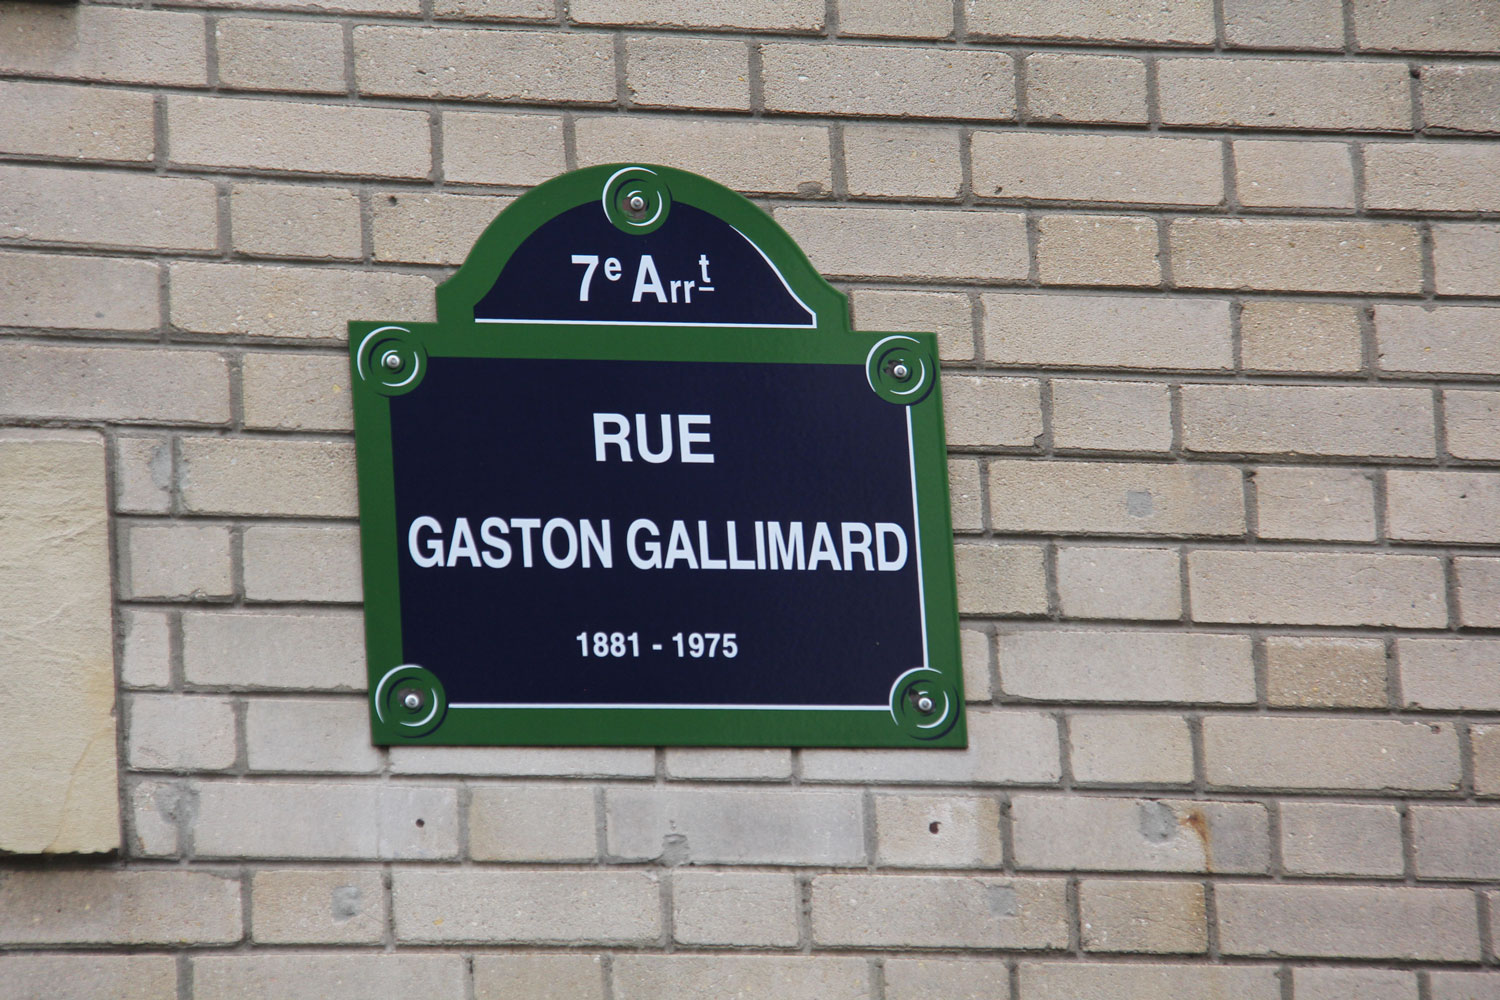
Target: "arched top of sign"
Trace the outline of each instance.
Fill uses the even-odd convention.
[[[765,212],[735,192],[695,174],[656,165],[614,164],[578,170],[538,186],[505,209],[482,234],[459,271],[437,290],[439,320],[501,326],[518,324],[785,329],[831,332],[849,331],[847,299],[820,276],[797,245]]]

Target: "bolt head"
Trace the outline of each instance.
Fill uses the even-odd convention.
[[[910,375],[910,368],[903,362],[897,362],[892,369],[892,375],[899,380],[906,380]]]
[[[935,709],[935,702],[929,695],[920,695],[916,701],[916,706],[919,711],[925,714],[930,713]]]
[[[647,205],[646,199],[641,194],[632,194],[627,201],[627,205],[630,211],[638,213],[644,211]]]
[[[389,351],[382,357],[381,362],[388,370],[394,371],[402,366],[402,360],[399,354],[395,351]]]
[[[401,698],[403,706],[409,710],[415,711],[422,706],[422,697],[417,691],[407,691]]]

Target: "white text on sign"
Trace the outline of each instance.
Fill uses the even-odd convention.
[[[664,281],[651,254],[643,254],[638,260],[631,301],[640,304],[648,295],[660,304],[692,303],[693,292],[708,293],[716,291],[710,280],[711,261],[706,254],[700,254],[697,261],[699,272],[695,278],[670,278]],[[579,302],[588,302],[594,279],[601,262],[598,254],[571,254],[571,263],[585,267],[579,285]],[[624,273],[624,266],[619,258],[609,257],[603,260],[603,274],[605,279],[612,282],[620,281]]]

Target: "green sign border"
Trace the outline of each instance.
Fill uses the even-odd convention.
[[[792,239],[771,218],[743,197],[705,178],[665,166],[615,164],[577,170],[539,186],[507,207],[483,232],[460,270],[437,289],[437,323],[354,321],[348,323],[361,521],[365,626],[372,733],[376,745],[962,747],[967,746],[945,443],[934,334],[851,332],[846,297],[824,281]],[[873,391],[909,412],[928,664],[903,675],[894,686],[890,705],[872,708],[527,707],[449,706],[439,678],[421,666],[403,663],[398,568],[401,539],[396,517],[389,399],[420,388],[428,357],[860,365],[867,372]],[[542,323],[479,324],[473,318],[473,306],[490,288],[512,254],[535,229],[571,207],[598,200],[609,179],[630,168],[654,174],[676,202],[693,204],[735,227],[767,255],[799,298],[816,313],[816,328],[570,325]],[[914,404],[900,401],[910,382],[894,383],[878,361],[895,357],[907,362],[928,382]]]

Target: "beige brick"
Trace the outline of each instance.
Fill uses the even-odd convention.
[[[166,513],[170,510],[172,477],[171,440],[161,437],[117,436],[114,441],[114,508],[119,513]]]
[[[44,4],[9,4],[0,14],[0,71],[7,74],[171,86],[204,86],[207,82],[204,18],[195,14],[101,6],[57,7]]]
[[[899,5],[892,5],[876,0],[838,0],[838,26],[840,35],[877,37],[942,39],[951,36],[954,27],[953,6],[941,0],[921,0]]]
[[[1013,118],[1015,109],[1013,60],[1006,52],[910,46],[829,45],[816,43],[775,42],[762,45],[762,70],[765,109],[778,112],[905,117],[938,116],[991,122]]]
[[[311,517],[353,517],[358,515],[353,463],[353,447],[344,442],[216,438],[198,437],[181,441],[180,483],[184,508],[199,513],[306,516]]]
[[[1500,67],[1481,65],[1450,64],[1423,66],[1420,72],[1421,104],[1426,128],[1491,134],[1500,132]]]
[[[337,23],[298,20],[247,18],[226,18],[217,20],[215,28],[219,84],[228,89],[291,91],[320,93],[344,93],[346,89],[343,28]]]
[[[1057,551],[1057,582],[1062,614],[1068,618],[1137,619],[1176,620],[1181,614],[1179,556],[1176,549],[1066,546]]]
[[[1448,142],[1368,143],[1364,146],[1366,195],[1366,208],[1409,211],[1494,211],[1500,207],[1500,143]]]
[[[1295,996],[1300,1000],[1418,1000],[1416,973],[1390,970],[1352,968],[1315,968],[1293,968],[1292,975]]]
[[[1272,967],[1151,964],[1038,963],[1026,962],[1019,965],[1021,996],[1029,1000],[1146,1000],[1168,996],[1182,1000],[1219,1000],[1230,996],[1240,1000],[1277,1000],[1282,995],[1276,969]]]
[[[986,542],[961,542],[955,545],[955,560],[960,614],[981,615],[1043,615],[1048,607],[1043,549],[1037,546],[1019,545],[1000,545]]]
[[[971,628],[961,628],[960,633],[961,651],[965,698],[968,702],[989,702],[993,696],[991,681],[991,639],[989,633]]]
[[[1353,372],[1363,368],[1361,335],[1358,309],[1341,304],[1259,300],[1245,303],[1241,315],[1242,355],[1244,369],[1264,371]]]
[[[287,996],[290,983],[300,996],[315,996],[323,1000],[397,1000],[419,994],[448,997],[462,995],[466,977],[464,957],[459,955],[383,954],[285,954],[265,953],[245,955],[208,955],[193,957],[193,989],[195,1000],[271,1000]]]
[[[1215,37],[1212,4],[1206,0],[1171,0],[1149,5],[1119,5],[1097,0],[1061,0],[1044,4],[1018,4],[999,2],[970,3],[967,15],[967,26],[970,33],[999,38],[1072,39],[1099,41],[1195,44],[1212,45]]]
[[[1029,869],[1182,872],[1265,872],[1269,867],[1268,815],[1261,804],[1060,795],[1024,794],[1012,798],[1012,817],[1017,867]]]
[[[0,252],[0,326],[62,329],[143,331],[155,329],[158,323],[158,265],[148,261],[44,254]]]
[[[174,694],[144,694],[131,697],[128,732],[129,762],[132,768],[143,770],[222,770],[233,766],[236,759],[236,729],[233,704],[229,699],[209,696],[189,696]]]
[[[458,809],[455,789],[417,786],[339,783],[215,782],[197,786],[197,813],[191,823],[195,854],[207,858],[379,858],[385,860],[454,858],[458,852]]]
[[[347,431],[353,429],[350,362],[343,356],[276,353],[248,353],[242,356],[241,379],[245,427],[257,429],[331,431]]]
[[[1435,628],[1447,625],[1442,564],[1436,557],[1363,553],[1203,550],[1188,554],[1188,578],[1195,621],[1259,624],[1381,625],[1402,628]]]
[[[473,776],[653,777],[656,772],[654,751],[650,748],[522,748],[424,747],[393,747],[390,751],[390,769],[393,774],[443,774]],[[360,676],[364,672],[363,653],[360,653]]]
[[[380,750],[370,744],[368,707],[363,699],[284,698],[259,698],[248,701],[245,718],[245,736],[248,768],[253,771],[290,772],[308,771],[369,773],[380,770],[383,760]]]
[[[1384,643],[1377,639],[1294,636],[1269,636],[1265,645],[1268,702],[1272,705],[1294,707],[1384,707],[1387,703],[1386,657]]]
[[[1019,532],[1196,535],[1241,536],[1245,527],[1240,472],[1225,466],[992,459],[988,465],[992,529],[1001,532]]]
[[[944,361],[971,360],[974,356],[974,327],[972,310],[968,296],[963,293],[856,289],[851,296],[856,328],[867,331],[934,332],[937,336],[940,359]]]
[[[483,20],[553,20],[556,15],[555,5],[547,0],[435,0],[433,11],[435,17]]]
[[[968,743],[967,750],[938,753],[926,750],[802,750],[802,776],[805,781],[904,783],[981,785],[1004,783],[1053,783],[1060,775],[1056,720],[1044,712],[1024,710],[980,711],[972,709],[967,713]]]
[[[496,869],[432,870],[397,870],[393,875],[394,926],[397,939],[408,942],[473,942],[641,944],[655,943],[661,933],[661,910],[657,875],[640,871],[517,871]]]
[[[1359,49],[1435,51],[1468,51],[1491,52],[1500,47],[1500,20],[1493,9],[1456,0],[1414,0],[1404,3],[1392,3],[1385,0],[1352,0],[1355,33]]]
[[[510,953],[476,955],[473,960],[474,1000],[514,1000],[518,996],[536,1000],[605,1000],[603,967],[600,956],[565,953]]]
[[[1474,725],[1470,730],[1473,755],[1474,786],[1477,794],[1489,796],[1500,794],[1500,726],[1490,725]]]
[[[1500,995],[1500,981],[1488,970],[1475,972],[1435,971],[1429,975],[1430,993],[1432,1000],[1496,1000]]]
[[[679,943],[693,945],[788,947],[797,945],[800,935],[798,924],[800,897],[798,884],[792,875],[783,873],[714,872],[680,871],[674,874],[672,882],[674,939]]]
[[[1433,225],[1435,281],[1436,293],[1444,295],[1493,295],[1500,286],[1500,225],[1456,223]]]
[[[1354,183],[1349,147],[1342,142],[1238,141],[1233,143],[1238,198],[1242,205],[1256,207],[1355,208]]]
[[[1326,130],[1408,130],[1413,126],[1409,75],[1404,65],[1387,62],[1317,61],[1274,59],[1240,59],[1167,58],[1157,61],[1158,97],[1163,124]]]
[[[230,531],[226,526],[135,524],[127,527],[128,573],[124,596],[136,598],[158,598],[193,600],[232,596],[233,592]]]
[[[474,787],[469,810],[470,856],[476,860],[525,861],[593,861],[599,853],[596,843],[594,789],[587,785],[502,785]]]
[[[1500,707],[1500,674],[1495,668],[1500,661],[1500,639],[1475,639],[1422,638],[1397,640],[1396,657],[1400,666],[1402,690],[1407,706],[1432,709],[1492,711]]]
[[[1340,0],[1225,0],[1223,7],[1226,40],[1231,47],[1305,49],[1342,51],[1344,44],[1344,25]]]
[[[942,379],[947,440],[950,446],[988,447],[1033,446],[1042,432],[1040,386],[1036,380],[977,376],[949,375]]]
[[[182,624],[184,677],[192,684],[233,686],[246,689],[365,690],[366,677],[362,616],[356,612],[325,612],[302,614],[251,614],[231,612],[185,613]]]
[[[20,344],[0,345],[0,383],[7,387],[0,399],[0,416],[127,422],[222,424],[230,420],[228,366],[222,357],[209,351],[81,348]]]
[[[139,162],[151,160],[154,150],[153,98],[150,93],[30,82],[0,82],[0,147],[13,154]]]
[[[1426,457],[1436,455],[1435,431],[1432,396],[1430,390],[1355,386],[1265,386],[1220,384],[1183,386],[1181,397],[1184,448],[1194,452],[1305,455],[1375,455],[1401,457]]]
[[[1487,543],[1500,542],[1500,474],[1477,472],[1453,472],[1392,470],[1387,473],[1388,536],[1406,540]]]
[[[666,107],[750,111],[750,88],[749,49],[743,42],[711,39],[650,36],[629,38],[625,42],[626,86],[631,104],[641,107]]]
[[[214,185],[206,181],[119,172],[66,170],[48,167],[0,166],[0,185],[8,194],[0,206],[0,233],[10,239],[157,249],[209,250],[217,245],[216,196]]]
[[[354,29],[355,80],[360,93],[370,95],[536,103],[608,103],[616,98],[614,55],[609,35],[597,33],[362,25]]]
[[[955,532],[977,532],[983,529],[983,504],[980,484],[981,474],[979,462],[970,460],[950,459],[948,464],[949,470],[949,488],[952,510],[952,524]]]
[[[513,199],[503,197],[425,193],[391,193],[372,198],[373,255],[375,260],[450,265],[462,264],[477,239],[494,219]]]
[[[1072,771],[1076,781],[1090,783],[1187,784],[1193,779],[1193,755],[1187,721],[1180,715],[1149,713],[1077,713],[1069,717]]]
[[[1033,949],[1065,947],[1068,938],[1063,880],[891,875],[822,875],[812,879],[811,906],[813,940],[817,945],[867,947],[895,946],[955,949]]]
[[[1089,952],[1203,953],[1207,946],[1206,911],[1203,886],[1196,883],[1125,880],[1085,879],[1079,885],[1079,899],[1082,947]]]
[[[1387,223],[1198,218],[1173,220],[1168,231],[1175,281],[1181,287],[1338,292],[1418,292],[1421,288],[1420,238],[1411,225]]]
[[[1217,205],[1224,199],[1221,145],[1217,140],[1129,135],[1078,135],[1049,132],[979,132],[972,138],[973,184],[975,196],[1051,200],[1181,205]]]
[[[1148,120],[1146,70],[1143,60],[1125,57],[1045,52],[1027,55],[1026,63],[1027,115],[1032,121],[1145,124]]]
[[[776,211],[776,220],[790,233],[821,272],[860,277],[956,280],[1024,280],[1029,270],[1024,218],[1013,212],[906,209],[792,207]]]
[[[1169,388],[1163,383],[1058,379],[1052,382],[1052,432],[1054,448],[1070,449],[1167,452],[1171,447],[1173,434]]]
[[[1353,887],[1308,885],[1227,884],[1216,887],[1221,952],[1227,955],[1258,955],[1458,961],[1475,961],[1478,956],[1476,917],[1472,894],[1458,890],[1399,887]]]
[[[167,101],[170,160],[176,165],[289,171],[383,177],[426,178],[431,168],[431,135],[426,112],[337,105],[173,95]]]
[[[1431,309],[1421,306],[1378,305],[1375,309],[1375,324],[1379,367],[1388,371],[1447,372],[1466,374],[1490,374],[1500,369],[1500,308],[1441,306]]]
[[[255,11],[278,10],[305,12],[317,14],[336,13],[406,14],[416,16],[421,12],[419,0],[187,0],[190,4],[206,6],[236,8],[249,8]]]
[[[193,791],[185,781],[135,780],[129,791],[129,824],[128,843],[133,854],[140,857],[169,858],[179,855],[179,828],[181,819],[196,809]]]
[[[251,878],[252,936],[256,942],[283,944],[332,944],[381,943],[386,925],[384,893],[380,871],[369,869],[282,869],[256,871]]]
[[[177,328],[191,332],[234,336],[344,340],[348,321],[365,317],[400,316],[419,322],[432,317],[432,279],[420,275],[267,265],[179,262],[171,265],[172,298],[171,321]]]
[[[235,251],[245,255],[323,259],[359,259],[363,254],[359,199],[353,191],[341,188],[272,184],[235,184],[231,197],[231,227]]]
[[[1259,536],[1263,538],[1362,541],[1373,541],[1376,537],[1373,484],[1366,473],[1354,470],[1296,467],[1264,467],[1255,471]]]
[[[1044,215],[1036,219],[1038,278],[1043,284],[1149,286],[1159,285],[1161,280],[1156,222],[1145,216]]]
[[[723,864],[842,865],[865,863],[863,808],[858,792],[657,788],[619,786],[605,790],[605,818],[608,854],[622,860],[664,859],[664,863]]]
[[[1404,866],[1400,817],[1393,806],[1287,801],[1281,804],[1282,852],[1284,867],[1288,873],[1307,875],[1338,875],[1401,876]]]
[[[792,773],[791,750],[784,749],[667,748],[665,755],[666,774],[673,778],[699,780],[773,780],[789,778]]]
[[[1486,627],[1500,627],[1500,559],[1461,557],[1453,559],[1457,580],[1457,597],[1460,625]]]
[[[869,995],[869,968],[865,959],[852,957],[814,956],[784,956],[666,955],[635,954],[618,956],[613,966],[612,979],[616,1000],[655,1000],[662,997],[775,997],[787,1000],[865,1000]]]
[[[1322,789],[1368,789],[1444,790],[1457,788],[1460,778],[1458,743],[1453,724],[1370,719],[1292,717],[1207,717],[1202,721],[1207,777],[1210,784],[1231,787],[1276,787]]]
[[[580,23],[620,24],[680,28],[739,28],[776,31],[817,31],[824,26],[825,5],[819,0],[769,0],[751,5],[725,0],[683,5],[662,0],[571,0],[569,18]]]
[[[538,184],[566,170],[563,143],[563,123],[560,117],[545,115],[447,111],[442,113],[444,181],[450,184],[488,184],[527,186]]]
[[[28,955],[13,954],[0,957],[0,979],[7,983],[14,996],[40,1000],[169,1000],[178,996],[176,961],[169,955],[80,955],[76,954]]]
[[[963,180],[960,159],[960,137],[957,130],[942,128],[852,124],[845,127],[843,141],[848,190],[852,196],[895,197],[953,200],[961,194]]]
[[[1030,699],[1081,701],[1250,703],[1255,697],[1249,637],[1200,633],[1081,631],[1035,631],[1002,633],[998,639],[1001,686],[1006,693]]]
[[[358,603],[362,599],[360,555],[358,529],[354,527],[309,527],[266,525],[246,528],[243,537],[243,553],[245,598],[250,601],[301,601]]]
[[[171,683],[170,620],[168,613],[155,611],[120,609],[120,678],[123,685],[136,688],[166,688]]]
[[[883,794],[874,797],[877,844],[876,863],[886,867],[997,868],[1003,863],[1000,829],[1001,825],[999,803],[995,799],[967,796]]]
[[[1136,296],[988,293],[982,296],[984,308],[983,346],[986,359],[1000,364],[1059,367],[1116,367],[1156,369],[1229,369],[1233,363],[1228,302],[1223,301]]]
[[[212,874],[179,870],[22,870],[10,870],[0,884],[0,942],[7,944],[139,944],[232,943],[241,940],[240,881]]]
[[[702,174],[736,190],[749,193],[798,193],[816,196],[832,191],[832,164],[827,129],[821,126],[772,124],[760,122],[610,117],[583,117],[575,123],[578,166],[631,161],[657,162],[665,159],[679,168]]]
[[[890,957],[884,963],[885,997],[889,1000],[1010,1000],[1009,974],[1006,963],[999,959],[958,960],[935,957],[906,958]]]

